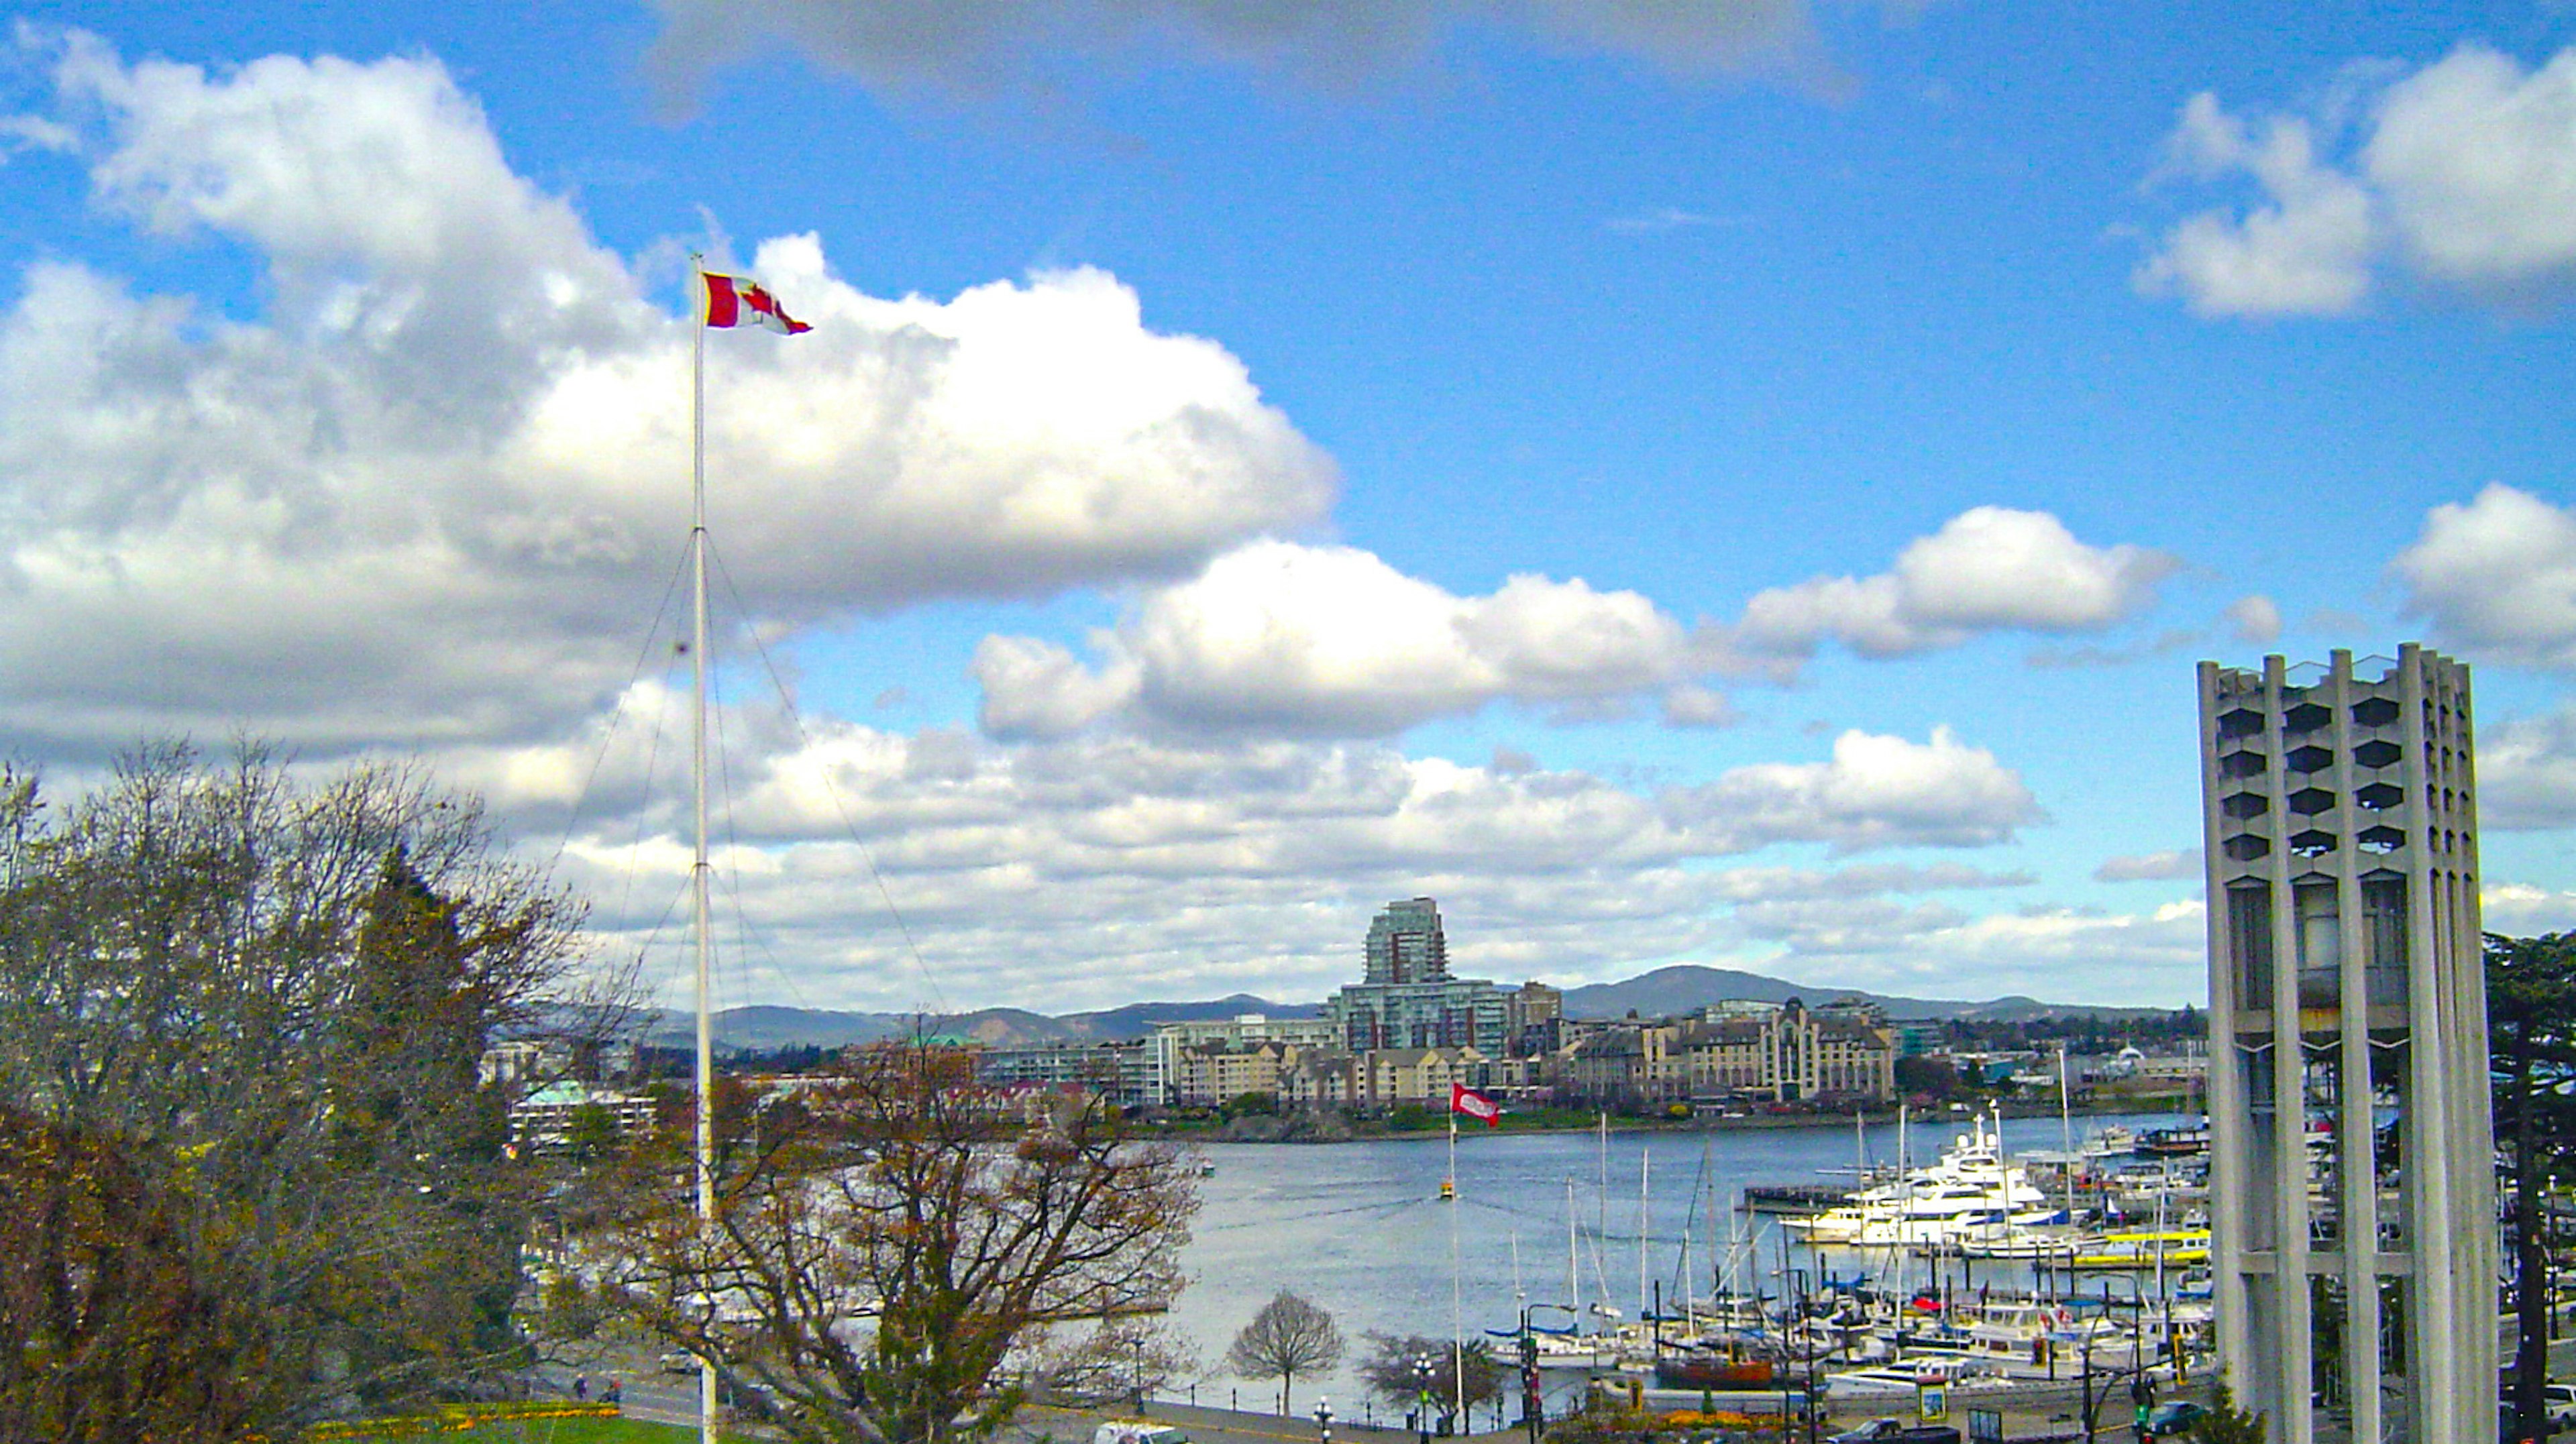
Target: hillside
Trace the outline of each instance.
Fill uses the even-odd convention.
[[[1749,1000],[1776,1003],[1798,998],[1811,1005],[1848,998],[1860,998],[1884,1008],[1891,1018],[1946,1021],[1956,1018],[1999,1021],[2019,1021],[2071,1015],[2130,1016],[2168,1011],[2163,1009],[2048,1004],[2019,994],[1981,1001],[1922,998],[1796,983],[1744,971],[1678,964],[1618,982],[1583,986],[1566,990],[1565,1007],[1568,1016],[1580,1018],[1620,1018],[1633,1010],[1644,1018],[1683,1013],[1724,1000]]]
[[[974,1039],[988,1046],[1007,1047],[1058,1041],[1093,1042],[1142,1037],[1157,1023],[1225,1018],[1254,1012],[1280,1018],[1315,1016],[1320,1004],[1282,1004],[1244,993],[1213,1000],[1144,1002],[1053,1017],[1021,1009],[991,1008],[943,1016],[762,1006],[729,1009],[716,1014],[714,1032],[719,1046],[730,1051],[761,1051],[807,1046],[830,1048],[922,1033]],[[1656,1017],[1687,1012],[1720,1001],[1741,999],[1778,1003],[1794,997],[1811,1004],[1856,997],[1878,1004],[1896,1019],[2019,1021],[2082,1014],[2112,1018],[2156,1013],[2168,1010],[2049,1004],[2018,994],[1982,1001],[1919,998],[1796,983],[1738,970],[1676,964],[1622,981],[1573,987],[1565,992],[1566,1013],[1578,1018]],[[650,1038],[660,1046],[688,1046],[694,1033],[687,1015],[665,1011]]]

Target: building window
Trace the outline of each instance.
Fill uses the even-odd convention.
[[[2237,1006],[2242,1009],[2267,1010],[2272,1007],[2274,969],[2271,886],[2259,881],[2230,885],[2227,900]]]
[[[2297,927],[2299,1002],[2302,1008],[2332,1008],[2338,1003],[2342,935],[2337,884],[2321,882],[2298,885],[2294,890]]]

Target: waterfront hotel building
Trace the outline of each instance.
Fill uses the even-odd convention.
[[[2410,644],[2393,661],[2336,651],[2327,664],[2292,667],[2273,655],[2257,671],[2200,664],[2199,697],[2210,973],[2213,1261],[2221,1367],[2241,1403],[2265,1416],[2274,1444],[2464,1441],[2495,1437],[2498,1257],[2468,668]]]

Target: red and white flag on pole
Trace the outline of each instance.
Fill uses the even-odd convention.
[[[1480,1120],[1490,1127],[1498,1126],[1501,1109],[1498,1103],[1488,1096],[1459,1084],[1453,1083],[1450,1111]]]
[[[702,273],[707,287],[706,325],[711,328],[733,328],[744,325],[758,326],[787,336],[811,330],[810,326],[787,315],[774,296],[753,280],[709,272]]]

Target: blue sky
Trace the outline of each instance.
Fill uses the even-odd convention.
[[[1467,970],[1576,983],[1688,960],[1919,994],[2178,1004],[2202,993],[2190,664],[2432,642],[2478,666],[2489,926],[2520,932],[2576,925],[2576,532],[2565,459],[2576,452],[2576,14],[2553,4],[2270,15],[2219,5],[1316,3],[1245,10],[1173,0],[849,6],[668,0],[647,7],[75,6],[24,13],[0,75],[0,223],[13,263],[0,330],[0,490],[11,516],[0,740],[68,785],[145,733],[275,735],[309,759],[422,754],[597,900],[601,955],[672,962],[674,700],[655,617],[683,531],[688,250],[761,275],[816,332],[710,339],[711,457],[727,625],[729,1000],[879,1007],[1321,993],[1353,973],[1368,914],[1388,896],[1438,894]],[[754,639],[794,684],[781,710]]]

